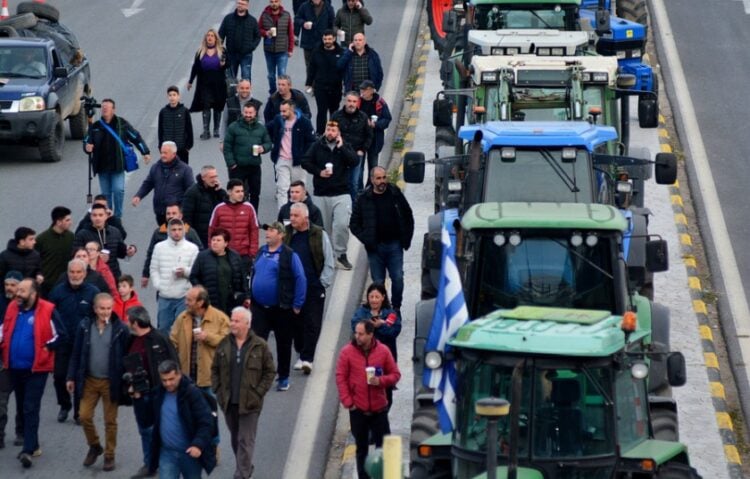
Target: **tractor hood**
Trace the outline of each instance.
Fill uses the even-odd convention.
[[[581,31],[569,31],[534,29],[503,29],[501,30],[470,30],[468,34],[468,41],[480,48],[482,55],[529,54],[567,56],[576,55],[587,47],[589,40],[589,33]]]

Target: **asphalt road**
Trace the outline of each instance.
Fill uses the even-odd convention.
[[[184,91],[194,54],[207,27],[217,27],[224,14],[233,9],[233,3],[190,0],[105,0],[94,2],[60,0],[52,3],[62,11],[61,20],[76,33],[91,63],[94,96],[98,99],[109,97],[117,101],[117,113],[130,121],[142,134],[157,159],[156,120],[158,111],[166,102],[166,87],[177,83],[183,91],[183,102],[189,106],[193,94]],[[87,163],[79,141],[68,140],[63,161],[54,165],[35,161],[36,150],[13,147],[0,149],[0,240],[4,243],[18,226],[27,225],[40,232],[48,227],[50,209],[59,204],[72,208],[75,223],[86,213]],[[0,451],[0,464],[15,477],[95,477],[101,474],[100,464],[89,471],[81,466],[86,447],[82,431],[69,422],[61,425],[54,421],[57,411],[50,379],[44,398],[40,431],[43,454],[29,471],[22,471],[14,460],[17,450],[12,445]],[[261,418],[255,456],[256,478],[280,478],[286,462],[294,460],[294,451],[289,450],[299,410],[304,410],[303,392],[306,381],[328,380],[328,376],[314,374],[308,378],[293,374],[289,392],[269,392]],[[129,201],[148,171],[144,165],[127,179],[124,222],[128,232],[128,241],[138,245],[139,253],[129,261],[121,261],[123,271],[139,278],[145,250],[154,227],[150,196],[137,208],[129,207]],[[403,1],[379,1],[373,12],[375,24],[367,30],[369,43],[380,52],[387,77],[401,74],[400,67],[388,72],[391,54],[396,50],[397,33],[404,7]],[[140,444],[130,408],[120,408],[116,472],[106,477],[129,477],[140,465]],[[325,393],[326,410],[314,412],[323,418],[316,436],[313,460],[307,477],[321,477],[335,420],[336,394],[332,386]],[[196,145],[191,152],[191,166],[196,173],[205,163],[218,166],[224,185],[227,177],[217,140],[201,141],[196,137]],[[260,222],[268,222],[276,216],[273,174],[270,161],[265,160],[259,214]],[[267,96],[266,70],[262,50],[257,49],[253,65],[254,95],[263,101]],[[364,272],[345,280],[348,287],[331,293],[349,315],[358,299],[359,290],[349,294],[349,286],[362,284]],[[228,443],[228,431],[222,429],[221,462],[214,477],[230,477],[234,458]],[[293,77],[293,87],[302,88],[304,80],[304,62],[300,49],[290,61],[288,72]],[[155,315],[154,291],[139,290],[142,300]],[[348,333],[343,326],[335,335],[334,343],[341,344]],[[251,13],[257,17],[266,3],[251,2]],[[200,132],[201,118],[193,114],[194,129]],[[348,326],[348,318],[326,318]],[[92,181],[93,194],[98,193],[98,181]],[[128,18],[121,10],[135,7]],[[291,0],[284,0],[285,8],[291,9]],[[337,0],[332,0],[335,10],[342,4]],[[6,431],[12,436],[12,419]],[[311,106],[314,112],[314,99],[310,97]],[[14,11],[16,1],[9,6]]]

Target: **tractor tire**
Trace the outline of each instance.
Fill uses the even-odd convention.
[[[646,0],[616,0],[616,11],[617,17],[633,21],[642,25],[647,26],[648,20],[648,12],[646,3]]]
[[[0,26],[0,38],[15,38],[19,36],[18,32],[14,27],[8,26]]]
[[[422,268],[421,279],[421,294],[420,296],[421,300],[426,300],[438,297],[437,296],[437,289],[433,283],[430,272],[429,268]]]
[[[58,114],[55,122],[49,136],[39,141],[38,149],[43,162],[58,162],[62,160],[65,137],[64,123],[62,117]]]
[[[656,355],[651,359],[649,368],[648,385],[649,393],[660,396],[671,396],[671,391],[667,375],[666,359],[666,355],[669,351],[670,345],[670,318],[669,309],[662,305],[652,303],[651,326],[652,333],[651,338],[652,345],[657,342],[660,346],[655,352],[663,354]]]
[[[433,43],[434,49],[441,55],[445,47],[447,34],[443,30],[443,15],[453,7],[453,0],[426,0],[426,5],[428,16],[428,22]]]
[[[75,140],[83,139],[86,135],[88,128],[88,119],[83,105],[81,105],[78,113],[68,118],[69,126],[72,139],[77,139]]]
[[[676,442],[679,441],[679,435],[677,413],[669,409],[663,408],[658,408],[651,411],[651,424],[655,439],[659,440]]]
[[[668,463],[661,467],[656,475],[656,479],[702,479],[702,478],[695,469],[686,464],[678,463]]]
[[[0,20],[0,26],[8,26],[12,27],[17,30],[21,30],[28,29],[32,28],[36,26],[38,22],[38,18],[32,13],[25,13],[23,14],[15,15],[8,18],[4,20]]]
[[[31,13],[35,15],[39,18],[47,20],[55,23],[59,22],[60,14],[59,10],[52,5],[48,4],[33,2],[22,2],[18,4],[16,11],[18,15],[27,13]]]
[[[438,413],[434,406],[420,406],[414,412],[411,423],[410,446],[410,456],[412,463],[417,457],[417,449],[420,443],[432,436],[440,432]]]

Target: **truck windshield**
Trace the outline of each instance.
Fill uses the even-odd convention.
[[[580,246],[571,246],[571,231],[546,233],[542,230],[534,232],[519,231],[521,242],[514,246],[507,240],[508,232],[504,232],[505,242],[498,241],[496,232],[482,233],[479,242],[480,251],[474,254],[484,259],[477,267],[476,277],[477,283],[470,307],[471,317],[479,317],[499,309],[509,309],[523,305],[558,307],[601,310],[613,312],[616,306],[613,273],[611,241],[615,239],[602,235],[596,236],[596,243],[592,246],[585,244],[589,233],[584,233],[584,240]]]
[[[596,202],[597,195],[594,191],[595,185],[600,183],[593,178],[595,174],[587,150],[577,149],[575,160],[562,161],[562,149],[515,149],[515,161],[502,161],[500,149],[494,149],[489,152],[485,175],[484,202],[501,202],[505,201],[526,202]]]
[[[22,47],[6,47],[0,48],[0,77],[13,78],[43,78],[47,76],[47,64],[46,60],[45,49],[40,47]]]
[[[524,5],[520,8],[511,8],[507,5],[498,5],[484,4],[475,6],[474,28],[481,30],[518,29],[539,29],[574,30],[576,21],[576,6],[544,5]]]

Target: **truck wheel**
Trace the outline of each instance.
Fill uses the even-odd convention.
[[[14,38],[19,36],[19,35],[16,29],[10,26],[0,26],[0,37],[5,38]]]
[[[57,115],[55,123],[48,137],[40,140],[38,148],[41,156],[41,160],[45,162],[57,162],[61,161],[63,154],[63,148],[65,139],[63,118],[58,113]]]
[[[657,408],[650,411],[651,419],[651,423],[655,439],[675,442],[679,440],[677,413],[669,409],[663,408]]]
[[[419,444],[440,431],[437,411],[434,406],[422,406],[417,408],[412,417],[410,440],[410,456],[412,462],[417,458],[417,449]]]
[[[695,469],[686,464],[678,463],[668,463],[661,467],[660,467],[656,477],[658,479],[701,479],[701,477]]]
[[[59,10],[55,7],[53,5],[33,2],[22,2],[18,4],[16,11],[19,15],[26,13],[30,13],[34,14],[38,17],[55,23],[59,22],[60,14]]]
[[[15,15],[8,18],[4,20],[0,20],[0,26],[9,26],[14,28],[17,30],[29,29],[35,27],[38,22],[38,18],[32,13],[25,13],[23,14]]]
[[[648,19],[648,13],[646,4],[646,0],[616,0],[616,8],[617,16],[624,19],[633,21],[643,25],[647,25]]]
[[[81,105],[78,113],[68,118],[69,125],[72,139],[82,139],[86,136],[88,125],[88,121],[85,110],[82,105]]]

